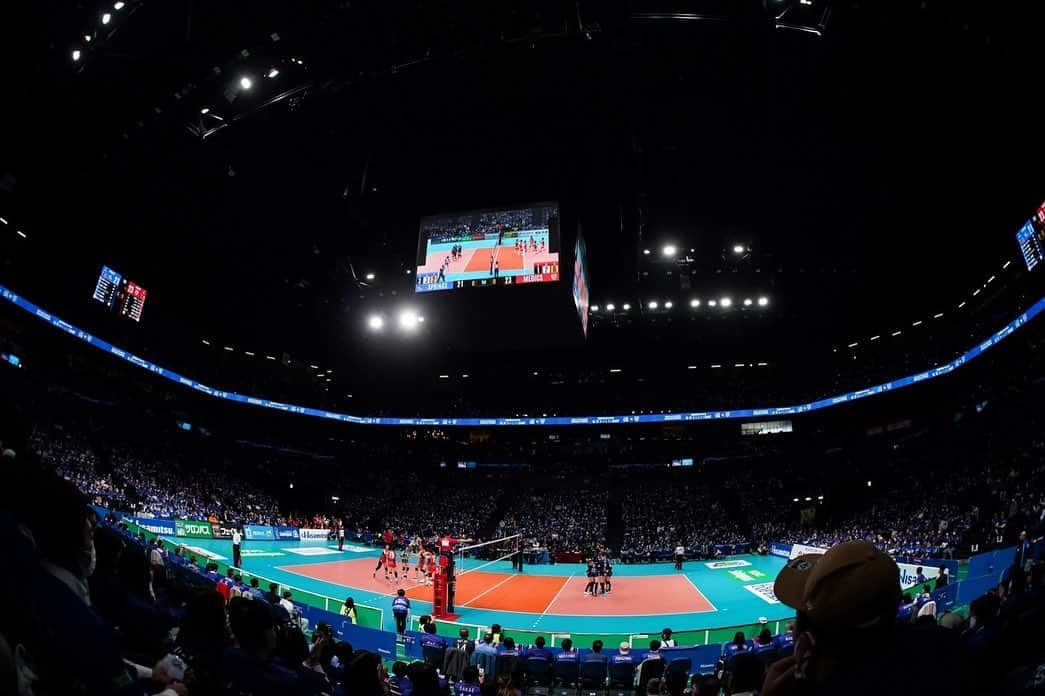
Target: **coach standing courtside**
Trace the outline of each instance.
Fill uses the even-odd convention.
[[[233,565],[237,568],[241,568],[241,550],[242,534],[239,528],[234,528],[232,535],[233,561]]]

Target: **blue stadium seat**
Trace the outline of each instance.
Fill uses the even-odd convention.
[[[423,659],[425,663],[433,665],[440,669],[442,668],[444,656],[447,649],[434,646],[423,646],[422,651]]]
[[[611,686],[620,687],[626,687],[631,688],[634,684],[636,667],[638,666],[634,663],[611,663],[609,667],[609,682]]]
[[[553,664],[553,674],[556,684],[560,684],[564,686],[571,686],[579,683],[580,666],[578,662],[564,661],[558,661]]]
[[[547,659],[531,658],[526,660],[525,668],[527,683],[532,686],[550,686],[552,681],[552,665]]]
[[[580,670],[580,681],[582,687],[596,687],[600,688],[605,686],[607,673],[607,663],[602,661],[596,661],[594,660],[581,663]]]

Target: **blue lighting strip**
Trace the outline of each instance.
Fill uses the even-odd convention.
[[[171,381],[221,399],[292,413],[362,425],[413,426],[551,426],[635,424],[737,419],[756,417],[794,415],[818,410],[892,391],[948,374],[971,361],[1021,328],[1045,309],[1045,297],[1038,300],[1034,305],[991,336],[949,363],[912,375],[860,390],[800,405],[768,408],[639,415],[520,418],[406,418],[357,416],[279,402],[216,389],[145,360],[67,323],[0,285],[3,298],[29,313],[97,348]]]

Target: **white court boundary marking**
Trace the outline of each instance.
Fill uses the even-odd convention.
[[[556,594],[546,606],[545,610],[541,612],[530,628],[535,628],[549,611],[569,584],[575,575],[576,574],[572,574],[566,578],[562,585]]]
[[[456,605],[463,607],[468,607],[472,606],[472,603],[488,593],[514,579],[520,576],[517,574],[513,574],[500,581],[499,581],[492,586],[480,593],[474,597],[470,598],[467,602]]]
[[[693,581],[687,573],[683,575],[693,588],[704,600],[711,608],[709,610],[697,611],[691,611],[686,613],[704,613],[708,611],[719,611],[711,601],[706,596]]]

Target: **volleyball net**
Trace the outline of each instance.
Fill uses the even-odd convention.
[[[456,549],[454,561],[457,575],[480,570],[496,563],[510,559],[518,550],[522,534],[515,534],[467,546],[461,546]]]

